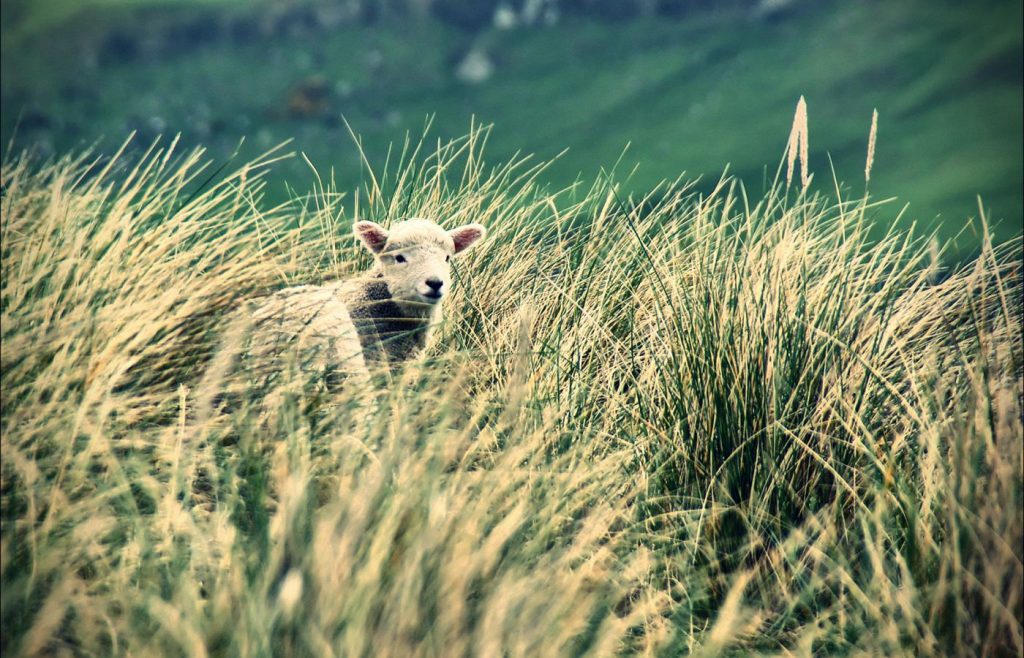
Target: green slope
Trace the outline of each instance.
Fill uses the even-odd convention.
[[[1002,239],[1021,234],[1022,162],[1021,5],[1013,1],[973,4],[865,2],[821,5],[770,23],[728,13],[681,20],[634,20],[615,24],[568,18],[555,27],[471,35],[433,21],[393,21],[271,41],[215,42],[167,56],[114,65],[80,66],[52,47],[43,50],[38,37],[4,50],[3,138],[9,140],[20,113],[34,120],[18,132],[18,145],[39,144],[57,151],[99,139],[108,148],[134,128],[145,142],[159,132],[182,132],[185,143],[204,143],[223,158],[245,134],[253,151],[291,137],[322,173],[332,170],[344,187],[359,179],[359,155],[338,116],[344,115],[376,158],[408,130],[418,134],[427,115],[435,116],[433,131],[440,138],[463,134],[472,120],[495,124],[488,151],[496,161],[521,151],[549,158],[568,148],[547,174],[554,186],[592,177],[603,167],[611,166],[630,143],[620,168],[640,164],[630,183],[640,193],[685,171],[689,177],[717,178],[726,167],[756,191],[781,158],[797,98],[804,94],[809,105],[811,164],[817,183],[831,185],[828,156],[855,194],[862,191],[866,143],[872,109],[880,112],[879,140],[870,190],[875,197],[894,196],[911,205],[904,217],[951,236],[977,211],[977,194],[991,210]],[[314,74],[328,79],[330,116],[311,120],[283,119],[280,112],[292,84]],[[455,60],[473,43],[485,45],[496,63],[494,77],[477,86],[461,84],[451,75]],[[300,160],[281,166],[273,193],[284,195],[283,181],[302,191],[310,186],[314,176]],[[72,34],[77,26],[64,24],[49,34]],[[90,12],[89,25],[103,25],[103,14]],[[972,251],[970,236],[958,248]]]

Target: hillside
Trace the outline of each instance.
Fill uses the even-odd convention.
[[[514,0],[547,11],[515,26],[524,14],[472,14],[500,0],[4,0],[0,191],[0,655],[187,656],[567,656],[1024,656],[1024,242],[1021,229],[1021,8],[1019,4],[831,3],[731,0]],[[408,215],[484,225],[484,240],[459,254],[442,233],[411,241],[393,223]],[[361,272],[377,293],[346,311],[324,301]],[[365,250],[352,236],[362,219],[390,225],[390,238]],[[375,361],[381,341],[418,344],[431,333],[417,358]],[[397,314],[359,336],[362,356],[338,348],[367,315]],[[794,184],[775,173],[785,149],[801,165]],[[873,109],[879,112],[877,151],[867,147]],[[914,225],[953,240],[944,253]],[[444,298],[420,294],[440,277]],[[814,195],[796,190],[810,168]],[[290,300],[281,316],[267,298]],[[972,222],[982,195],[987,220]]]
[[[195,40],[195,30],[179,30],[182,39],[165,44],[170,9],[125,10],[124,3],[101,4],[81,14],[58,15],[32,32],[4,39],[2,140],[53,154],[96,141],[108,153],[134,129],[139,149],[160,134],[182,133],[183,143],[207,145],[216,158],[225,159],[245,135],[245,157],[290,138],[325,177],[332,173],[343,189],[360,180],[360,155],[341,117],[351,124],[375,162],[407,132],[419,135],[428,116],[433,116],[432,134],[444,139],[465,133],[471,121],[494,124],[487,151],[498,162],[519,151],[547,159],[567,149],[542,178],[556,187],[591,179],[620,159],[620,174],[640,165],[624,185],[643,194],[665,179],[703,177],[706,189],[728,167],[757,196],[774,172],[763,167],[781,158],[796,99],[803,94],[809,103],[811,163],[818,184],[833,188],[828,157],[855,194],[862,192],[866,142],[872,109],[880,112],[879,140],[870,193],[901,200],[881,215],[889,223],[904,201],[911,205],[902,218],[953,236],[976,214],[978,193],[990,211],[998,240],[1019,235],[1022,212],[1022,56],[1020,3],[947,4],[864,2],[805,8],[766,22],[739,10],[692,15],[684,19],[638,18],[614,23],[576,15],[563,17],[552,27],[468,30],[436,20],[393,17],[372,22],[342,22],[330,30],[299,29],[271,38],[237,29]],[[275,200],[287,197],[284,180],[295,190],[308,191],[316,177],[299,157],[279,168],[269,193]],[[454,69],[471,49],[487,54],[494,72],[478,85],[458,81]],[[978,238],[968,230],[958,245],[962,253],[976,251]],[[77,44],[93,33],[103,48],[83,53]]]

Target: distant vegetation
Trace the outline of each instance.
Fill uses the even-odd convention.
[[[664,179],[704,177],[698,186],[707,193],[727,166],[754,197],[764,193],[796,98],[804,94],[812,110],[810,150],[815,189],[832,191],[832,167],[853,196],[861,194],[864,138],[873,109],[880,111],[880,135],[873,193],[912,204],[899,222],[918,224],[951,238],[978,214],[977,194],[990,210],[993,234],[1002,240],[1019,234],[1022,214],[1022,10],[1019,2],[926,3],[690,2],[663,1],[383,2],[352,3],[309,0],[255,4],[221,0],[176,3],[124,0],[77,2],[4,2],[1,138],[46,156],[98,143],[109,152],[132,130],[144,146],[159,134],[180,134],[183,145],[205,145],[223,162],[246,136],[241,161],[288,138],[319,170],[348,188],[362,180],[359,156],[342,118],[362,136],[365,150],[379,158],[406,131],[419,135],[426,116],[434,116],[434,133],[449,139],[466,132],[471,120],[496,127],[487,149],[496,158],[531,152],[544,161],[569,148],[540,178],[557,189],[578,179],[588,185],[631,144],[620,164],[624,188],[645,195]],[[268,193],[277,201],[289,198],[286,183],[303,190],[313,183],[312,170],[299,158],[276,169]],[[978,252],[981,233],[976,222],[949,255],[959,259]]]
[[[895,209],[807,194],[774,173],[764,195],[745,195],[727,180],[702,195],[686,185],[663,187],[656,197],[632,198],[612,175],[571,190],[545,191],[542,163],[487,164],[480,131],[454,142],[414,141],[385,166],[370,160],[362,189],[344,194],[323,175],[313,194],[273,207],[262,197],[275,155],[222,172],[164,143],[111,158],[61,157],[45,165],[13,155],[2,168],[2,387],[0,494],[3,654],[352,656],[1021,655],[1024,612],[1021,241],[994,245],[983,232],[980,258],[951,271],[928,243],[892,222]],[[228,375],[204,377],[226,313],[242,299],[291,284],[325,281],[362,267],[349,230],[355,216],[385,223],[408,214],[485,223],[492,235],[460,268],[439,347],[384,389],[347,389],[338,397],[301,397],[302,381],[284,381],[279,412],[261,420],[258,407],[217,396]],[[872,214],[885,216],[886,237],[870,241]]]

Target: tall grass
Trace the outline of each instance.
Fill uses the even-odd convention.
[[[706,197],[670,184],[648,199],[622,199],[611,174],[592,187],[550,191],[535,182],[544,165],[523,160],[492,168],[480,156],[487,132],[448,143],[409,142],[350,195],[324,180],[312,194],[270,209],[261,202],[262,176],[277,154],[211,178],[200,152],[178,155],[172,144],[135,157],[69,158],[41,165],[24,156],[7,159],[2,174],[2,642],[5,655],[558,655],[801,654],[1016,655],[1021,653],[1024,527],[1020,244],[985,246],[977,262],[949,272],[936,262],[926,237],[896,232],[869,242],[867,227],[888,213],[864,200],[827,200],[774,188],[755,201],[726,178]],[[286,285],[326,281],[366,266],[349,236],[354,217],[386,222],[411,215],[485,223],[491,236],[459,266],[445,325],[428,356],[382,387],[351,388],[324,400],[284,394],[269,421],[245,402],[207,412],[234,374],[210,355],[236,329],[225,319],[242,300]]]

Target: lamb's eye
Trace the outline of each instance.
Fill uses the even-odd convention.
[[[450,255],[446,255],[446,262],[450,262]]]
[[[406,263],[406,258],[402,255],[398,255],[394,258],[396,262],[402,264],[402,263]]]

